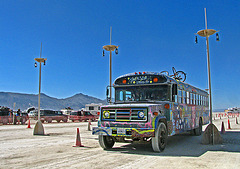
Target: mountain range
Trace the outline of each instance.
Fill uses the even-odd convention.
[[[106,100],[103,100],[80,93],[70,97],[62,99],[58,99],[53,97],[51,97],[43,93],[41,93],[41,109],[45,109],[60,110],[67,107],[70,107],[75,110],[78,110],[85,107],[86,104],[94,103],[98,103],[107,104]],[[20,108],[21,110],[25,110],[30,107],[38,107],[38,94],[28,94],[18,93],[4,92],[0,92],[0,106],[5,106],[10,108],[16,110]],[[215,109],[212,111],[217,112],[224,112],[224,109]],[[15,109],[14,106],[14,102],[15,104]]]
[[[60,110],[67,107],[71,107],[72,109],[77,110],[82,108],[85,107],[85,104],[95,103],[99,103],[106,104],[106,101],[80,93],[70,97],[62,99],[51,97],[43,93],[41,93],[41,109],[45,109]],[[38,94],[28,94],[18,93],[4,92],[0,92],[0,106],[5,106],[15,110],[19,109],[24,110],[25,110],[30,107],[38,107]]]

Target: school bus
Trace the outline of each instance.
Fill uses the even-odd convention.
[[[205,91],[184,82],[186,78],[186,74],[181,71],[176,71],[173,67],[174,74],[172,75],[165,71],[160,73],[154,72],[137,72],[124,75],[117,78],[114,82],[113,86],[115,90],[115,100],[113,104],[106,105],[102,106],[99,115],[98,127],[93,128],[92,135],[98,135],[100,146],[104,149],[111,149],[114,145],[115,142],[139,141],[147,141],[151,142],[153,151],[160,152],[164,150],[166,146],[168,137],[177,134],[189,131],[195,135],[201,135],[202,131],[202,125],[209,123],[209,108],[208,93]]]

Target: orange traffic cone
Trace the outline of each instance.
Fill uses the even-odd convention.
[[[228,120],[228,129],[231,129],[230,124],[229,118]]]
[[[79,128],[77,128],[77,134],[76,141],[76,145],[72,147],[84,147],[81,143],[80,137]]]
[[[26,128],[31,128],[30,123],[30,118],[28,122],[28,127]]]
[[[221,133],[221,134],[225,134],[225,131],[224,122],[222,122]]]
[[[88,124],[88,131],[91,131],[91,119],[89,119]]]

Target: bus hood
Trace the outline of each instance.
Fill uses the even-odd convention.
[[[131,104],[119,104],[105,105],[100,107],[103,108],[126,108],[133,107],[137,107],[142,108],[140,107],[145,107],[160,106],[165,104],[163,103],[154,103],[156,104],[152,103],[133,103]]]

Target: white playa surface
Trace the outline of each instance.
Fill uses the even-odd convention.
[[[93,136],[87,129],[87,122],[73,123],[58,123],[44,124],[45,133],[49,136],[33,136],[33,131],[34,123],[31,124],[32,129],[28,129],[26,125],[4,125],[0,126],[0,168],[89,168],[102,168],[106,169],[119,168],[182,168],[218,168],[229,168],[231,169],[240,168],[240,124],[236,124],[236,118],[230,118],[231,130],[227,130],[227,117],[220,120],[218,116],[217,119],[213,121],[217,128],[221,131],[221,125],[223,120],[227,134],[222,135],[224,142],[220,145],[201,145],[201,136],[192,136],[188,133],[180,135],[169,137],[168,143],[164,152],[160,153],[156,153],[152,151],[151,144],[142,144],[116,143],[113,149],[109,151],[105,151],[99,146],[97,136]],[[76,142],[76,133],[78,127],[80,130],[81,143],[86,147],[72,147]],[[92,126],[96,126],[97,122],[92,122]]]

